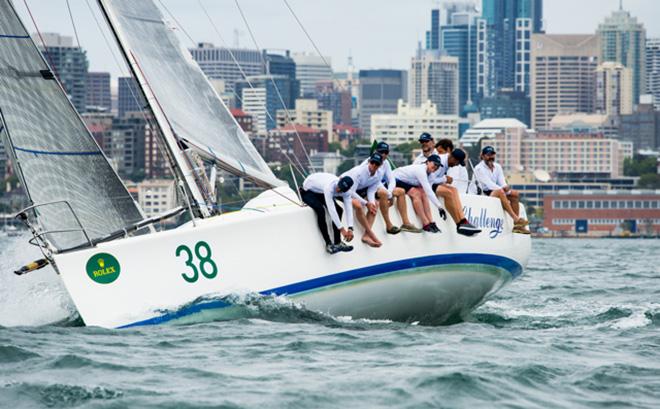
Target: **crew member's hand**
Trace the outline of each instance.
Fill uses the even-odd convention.
[[[511,187],[507,185],[503,187],[504,192],[508,192],[507,193],[511,190]]]
[[[447,175],[446,178],[446,182],[447,184],[451,184],[453,182],[453,178],[451,176]]]
[[[348,242],[352,241],[352,240],[354,236],[353,231],[345,228],[341,228],[340,232],[344,239]]]
[[[377,211],[377,207],[375,203],[369,202],[367,204],[368,212],[374,215],[375,215]]]

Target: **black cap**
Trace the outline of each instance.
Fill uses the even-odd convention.
[[[439,167],[443,166],[442,165],[441,159],[438,155],[432,154],[427,158],[427,162],[430,162],[435,164]]]
[[[388,144],[385,142],[379,142],[376,146],[376,147],[375,151],[379,153],[389,153],[390,149],[389,144]]]
[[[383,162],[383,159],[381,154],[376,152],[371,155],[368,162],[375,163],[380,166]]]
[[[451,152],[451,156],[455,158],[459,163],[460,165],[465,166],[465,162],[466,154],[463,150],[459,149],[455,149]]]
[[[432,141],[433,139],[433,137],[428,133],[425,132],[421,134],[418,140],[420,143],[425,142]]]
[[[482,149],[482,155],[491,154],[496,154],[496,153],[495,149],[491,146],[487,146]]]
[[[352,185],[353,186],[354,182],[352,178],[348,176],[343,176],[345,177],[340,178],[337,185],[340,191],[344,193],[351,189]]]

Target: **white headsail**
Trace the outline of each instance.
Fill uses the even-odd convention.
[[[4,140],[17,172],[33,205],[39,205],[32,214],[42,232],[52,232],[43,236],[55,251],[61,251],[82,245],[116,232],[142,220],[142,215],[138,207],[90,134],[23,25],[10,0],[0,0],[0,135]],[[87,238],[79,229],[78,220],[87,233]]]
[[[261,185],[276,186],[283,184],[274,175],[235,120],[202,71],[165,21],[163,14],[151,0],[99,0],[100,7],[104,12],[133,70],[163,132],[164,139],[176,160],[182,146],[191,147],[200,154],[215,161],[219,166],[232,173],[250,178]],[[179,164],[185,173],[185,162],[179,158]],[[190,178],[186,182],[191,185]]]

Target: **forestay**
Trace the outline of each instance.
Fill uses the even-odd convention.
[[[202,154],[218,161],[220,166],[233,173],[250,177],[267,185],[274,186],[283,184],[273,174],[217,94],[204,74],[174,33],[173,28],[167,25],[161,12],[152,1],[116,0],[100,0],[100,5],[104,7],[112,27],[116,32],[129,59],[133,59],[148,84],[141,84],[155,95],[156,100],[149,103],[162,111],[177,138],[196,148]]]
[[[51,72],[26,30],[9,0],[0,0],[0,110],[1,114],[0,133],[32,203],[36,205],[61,201],[65,201],[72,207],[91,240],[99,239],[133,224],[143,219],[140,210],[110,165]],[[89,241],[80,231],[69,231],[78,228],[78,223],[66,204],[59,203],[38,207],[35,214],[39,225],[43,231],[55,231],[70,230],[65,233],[52,233],[45,236],[57,252],[82,245]]]

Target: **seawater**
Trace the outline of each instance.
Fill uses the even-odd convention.
[[[52,270],[43,270],[17,278],[10,271],[39,255],[33,248],[26,252],[26,238],[0,239],[0,408],[359,408],[660,408],[660,240],[534,240],[532,258],[524,276],[510,284],[460,324],[436,327],[326,316],[282,298],[251,299],[236,320],[118,330],[82,327],[69,298]]]

